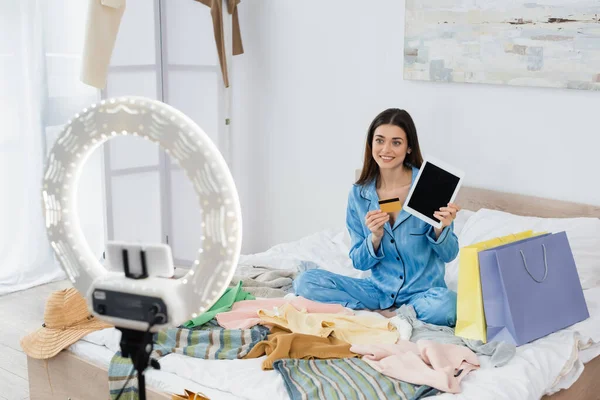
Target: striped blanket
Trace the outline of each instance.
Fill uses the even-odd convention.
[[[288,394],[292,400],[360,400],[383,399],[390,400],[394,399],[411,400],[437,395],[438,391],[427,386],[418,386],[392,379],[376,371],[365,362],[355,358],[349,359],[311,360],[287,359],[275,361],[274,368],[282,375]]]
[[[185,328],[175,328],[160,332],[154,335],[154,350],[151,357],[157,359],[170,353],[177,353],[197,358],[208,359],[228,360],[242,358],[259,342],[266,339],[269,329],[262,326],[256,326],[249,329],[239,330],[229,330],[221,328],[212,321],[196,329],[192,330]],[[119,351],[112,359],[108,370],[110,395],[113,400],[117,397],[132,370],[131,359],[122,357]],[[120,399],[121,400],[138,400],[137,381],[137,375],[135,371]]]
[[[121,391],[126,383],[127,384],[119,400],[139,400],[139,397],[137,385],[137,373],[134,371],[131,378],[128,383],[127,379],[134,368],[130,358],[124,358],[121,356],[121,352],[117,352],[112,358],[109,366],[108,375],[110,397],[112,400],[116,400],[118,395]]]
[[[170,329],[159,332],[156,336],[154,348],[154,358],[158,358],[166,355],[170,353],[177,353],[197,358],[208,359],[228,360],[242,358],[259,342],[266,339],[270,329],[261,326],[256,326],[249,329],[240,330],[236,329],[232,330],[220,328],[215,328],[208,330],[191,330],[183,328]]]

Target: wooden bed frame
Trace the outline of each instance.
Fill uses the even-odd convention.
[[[108,371],[104,368],[93,364],[80,358],[68,351],[63,351],[50,360],[39,360],[27,357],[30,394],[30,400],[105,400],[110,398],[108,392]],[[150,387],[146,387],[147,400],[167,400],[172,399],[170,395],[158,391]]]
[[[28,358],[28,370],[31,400],[62,400],[66,399],[103,400],[108,399],[108,374],[106,369],[92,364],[64,350],[57,356],[47,361]],[[456,201],[462,208],[474,211],[484,208],[500,210],[520,215],[544,217],[593,217],[600,218],[600,207],[514,194],[510,194],[463,186]],[[586,364],[583,374],[569,390],[563,390],[551,396],[544,396],[542,400],[597,400],[600,395],[600,356]],[[150,400],[169,400],[171,396],[148,387],[146,397]]]

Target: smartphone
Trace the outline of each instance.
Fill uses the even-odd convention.
[[[126,242],[108,241],[106,249],[106,261],[105,265],[108,271],[123,272],[128,272],[128,277],[135,278],[144,278],[144,264],[146,268],[147,276],[153,276],[169,278],[174,277],[174,265],[170,246],[162,243],[154,244],[128,243]]]

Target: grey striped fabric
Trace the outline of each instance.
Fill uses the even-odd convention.
[[[362,360],[353,358],[351,359],[312,360],[287,359],[275,361],[274,367],[283,377],[288,394],[292,400],[374,400],[382,399],[391,400],[395,399],[408,400],[414,400],[435,395],[440,392],[428,386],[418,386],[396,380],[379,373]]]

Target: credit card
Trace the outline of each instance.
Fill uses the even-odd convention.
[[[400,202],[399,198],[391,198],[393,199],[388,199],[379,201],[380,208],[383,212],[390,213],[399,211],[402,209],[402,205]]]

